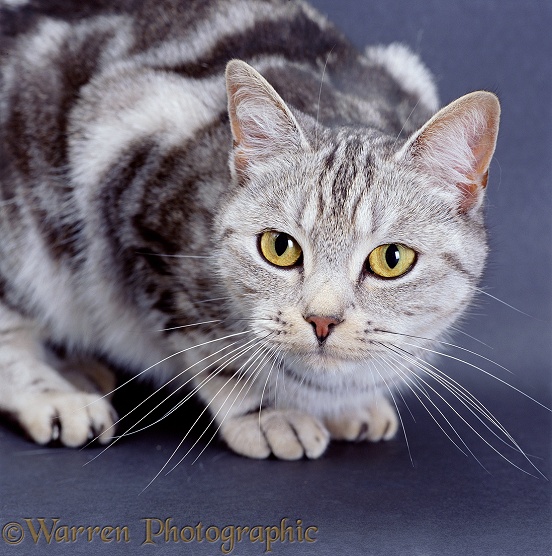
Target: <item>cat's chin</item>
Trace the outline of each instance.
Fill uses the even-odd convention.
[[[306,370],[316,373],[341,374],[345,374],[354,372],[360,368],[365,367],[371,360],[370,356],[358,357],[347,356],[326,351],[320,352],[312,352],[297,354],[299,359]]]

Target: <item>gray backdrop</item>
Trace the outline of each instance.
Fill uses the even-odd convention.
[[[168,553],[221,554],[220,543],[174,543],[157,537],[151,549],[142,548],[147,518],[171,519],[176,526],[276,526],[286,517],[290,523],[317,527],[313,542],[274,544],[273,554],[428,555],[546,555],[552,553],[552,495],[550,481],[525,474],[532,467],[498,440],[492,444],[523,470],[508,463],[457,418],[454,423],[474,456],[461,454],[412,396],[401,408],[409,445],[402,434],[390,443],[374,445],[334,444],[319,462],[251,461],[235,456],[214,442],[195,464],[191,457],[168,476],[161,476],[144,493],[140,493],[164,463],[181,438],[178,419],[131,438],[84,466],[99,450],[38,449],[6,427],[0,427],[0,524],[5,535],[17,533],[5,524],[29,518],[59,518],[62,525],[128,526],[130,543],[80,539],[71,545],[74,554],[108,554],[150,552],[162,546]],[[456,342],[508,368],[510,372],[466,352],[451,348],[449,353],[493,374],[546,405],[551,406],[552,324],[552,174],[551,107],[552,3],[548,0],[369,0],[317,0],[312,2],[332,19],[357,45],[403,41],[418,51],[437,78],[443,104],[474,89],[488,89],[499,93],[503,111],[500,135],[488,189],[488,222],[491,235],[492,253],[483,286],[485,291],[519,310],[515,310],[482,294],[462,329],[488,346],[458,333]],[[547,477],[552,477],[550,443],[552,426],[549,411],[479,370],[452,359],[442,359],[440,365],[484,402]],[[33,541],[27,527],[25,539],[15,547],[0,539],[0,554],[32,554]],[[265,545],[242,540],[232,554],[264,554]],[[40,539],[36,551],[45,554],[62,552],[66,543]],[[494,437],[481,426],[477,430],[488,441]]]

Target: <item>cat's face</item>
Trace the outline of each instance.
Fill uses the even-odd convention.
[[[425,147],[452,141],[442,129],[447,113],[401,145],[370,132],[347,130],[316,132],[316,144],[303,131],[309,122],[299,123],[270,89],[265,104],[277,103],[273,113],[262,105],[262,122],[252,114],[262,101],[238,90],[237,107],[232,105],[233,84],[229,84],[231,118],[236,145],[232,162],[235,182],[220,213],[217,253],[218,272],[229,294],[232,315],[247,320],[258,336],[301,358],[312,369],[337,369],[376,357],[383,349],[379,342],[392,339],[395,333],[435,339],[465,310],[484,265],[487,250],[481,216],[481,198],[490,154],[477,153],[484,163],[471,156],[468,170],[453,158],[462,154],[463,145],[447,157],[433,148],[428,156]],[[469,171],[469,184],[446,183]],[[248,111],[238,112],[244,97]],[[453,165],[452,173],[442,166]],[[251,83],[241,77],[251,91]]]
[[[332,145],[298,157],[291,161],[274,157],[274,168],[255,180],[238,187],[224,211],[222,226],[225,230],[217,258],[225,284],[231,295],[232,311],[247,319],[261,337],[265,336],[286,351],[299,355],[315,368],[334,368],[342,361],[364,361],[383,349],[377,342],[390,337],[382,331],[434,338],[450,325],[466,307],[483,267],[486,255],[485,234],[480,222],[457,211],[439,191],[427,186],[428,177],[389,154],[390,145],[377,145],[373,138],[343,136]],[[331,318],[328,337],[322,342],[318,340],[311,316]],[[330,168],[327,161],[332,155],[334,160]]]

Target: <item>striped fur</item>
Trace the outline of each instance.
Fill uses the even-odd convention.
[[[429,72],[405,46],[376,47],[360,54],[338,31],[307,4],[282,0],[147,0],[122,2],[82,2],[73,14],[37,15],[11,42],[2,64],[0,99],[0,383],[0,409],[12,415],[35,441],[79,445],[95,434],[106,443],[113,436],[115,415],[93,381],[83,385],[43,348],[48,342],[66,347],[70,361],[101,358],[136,373],[147,368],[164,382],[176,377],[198,391],[231,448],[251,457],[319,457],[331,437],[390,439],[398,428],[397,415],[383,396],[386,386],[395,386],[378,343],[389,340],[385,331],[437,338],[465,311],[484,265],[486,246],[480,205],[498,125],[498,104],[492,94],[476,93],[437,113],[437,95]],[[366,257],[375,247],[399,242],[418,252],[413,270],[395,280],[382,280],[366,272]],[[259,254],[258,236],[269,229],[290,234],[303,249],[302,266],[291,269],[274,268]],[[339,322],[322,344],[306,316],[333,315]],[[15,7],[1,7],[8,18]]]

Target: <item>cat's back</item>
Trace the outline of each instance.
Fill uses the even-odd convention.
[[[284,0],[121,0],[115,3],[104,0],[89,0],[77,3],[69,10],[46,0],[41,0],[16,11],[3,9],[0,33],[15,47],[7,58],[11,72],[4,71],[7,86],[16,77],[19,91],[23,83],[29,92],[37,88],[48,92],[51,105],[58,105],[66,115],[83,86],[113,65],[121,64],[130,72],[150,71],[193,81],[194,95],[204,98],[211,96],[208,86],[210,81],[222,82],[225,66],[231,58],[241,59],[259,68],[288,104],[330,125],[371,125],[386,131],[393,131],[422,97],[422,106],[436,110],[436,98],[430,76],[416,57],[401,49],[360,52],[330,23],[307,3]],[[427,111],[420,110],[420,116],[413,114],[413,129],[427,117]],[[224,110],[226,98],[217,98],[217,102]],[[14,41],[15,35],[26,35],[18,42]]]
[[[62,45],[68,58],[64,60],[67,66],[71,65],[71,51],[80,43],[86,43],[86,49],[80,52],[83,62],[105,56],[106,38],[115,39],[119,46],[119,56],[127,59],[137,56],[140,63],[186,75],[205,76],[223,71],[230,58],[249,60],[265,56],[283,57],[289,62],[316,61],[321,53],[350,47],[346,40],[325,18],[306,3],[287,0],[119,0],[115,2],[104,0],[87,0],[66,6],[63,2],[36,1],[31,3],[23,0],[15,5],[0,3],[0,37],[3,49],[9,51],[21,36],[35,37],[33,56],[53,54]]]
[[[0,130],[3,147],[18,174],[26,178],[67,169],[70,165],[71,139],[87,133],[86,126],[103,118],[116,119],[117,115],[134,107],[143,112],[146,120],[162,120],[159,132],[168,120],[175,119],[180,128],[189,131],[225,116],[224,68],[231,58],[241,58],[273,71],[275,80],[286,84],[282,95],[296,107],[314,113],[322,67],[332,52],[342,50],[342,55],[351,56],[354,49],[309,6],[283,0],[232,0],[186,1],[122,0],[116,3],[99,0],[75,3],[71,11],[44,0],[14,9],[1,7],[0,28],[5,54],[0,61],[2,68],[0,86]],[[131,133],[147,124],[136,117],[127,130]],[[187,114],[178,113],[181,107]]]

